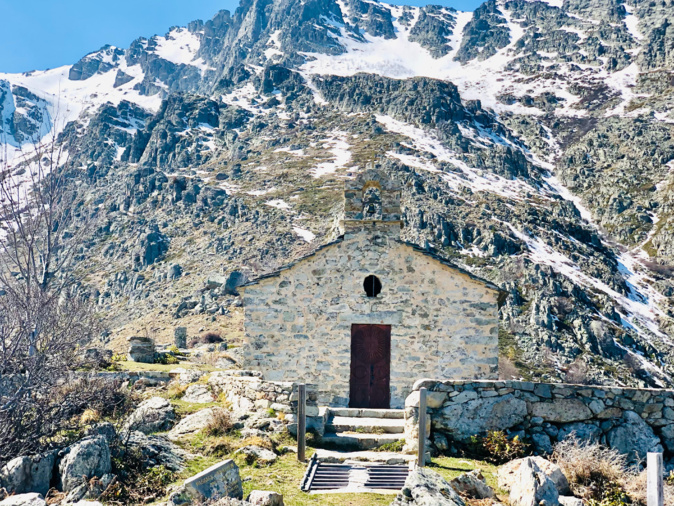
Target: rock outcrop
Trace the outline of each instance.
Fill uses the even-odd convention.
[[[465,506],[463,499],[457,494],[448,482],[435,472],[427,468],[415,468],[409,475],[402,490],[391,504],[391,506]]]
[[[69,492],[84,482],[82,481],[95,477],[102,477],[111,472],[111,456],[107,441],[101,436],[98,436],[84,439],[76,443],[59,454],[60,458],[58,465],[60,489],[65,492]]]

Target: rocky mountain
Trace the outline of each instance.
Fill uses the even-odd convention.
[[[622,0],[488,0],[472,13],[447,8],[394,6],[370,0],[244,0],[234,14],[222,10],[212,20],[170,30],[166,35],[137,39],[127,49],[105,46],[71,66],[22,74],[0,74],[0,132],[9,169],[19,174],[31,156],[34,141],[55,132],[69,154],[67,169],[78,188],[80,213],[97,216],[97,230],[81,248],[80,263],[109,327],[108,341],[140,321],[167,328],[191,317],[205,326],[235,318],[238,300],[226,277],[235,271],[254,277],[330,240],[337,234],[343,181],[370,162],[379,164],[404,183],[405,237],[506,288],[511,294],[502,310],[501,349],[525,377],[556,381],[618,382],[631,385],[674,385],[674,192],[674,2]]]

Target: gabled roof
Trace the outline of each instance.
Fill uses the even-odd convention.
[[[438,250],[422,248],[415,244],[395,239],[395,242],[411,248],[415,251],[433,259],[444,265],[461,273],[478,282],[483,284],[488,288],[499,292],[498,303],[499,308],[503,305],[509,293],[490,281],[480,277],[456,265],[440,255]],[[316,255],[318,252],[331,247],[344,241],[344,236],[342,235],[335,240],[325,244],[308,254],[298,258],[294,261],[278,269],[262,275],[249,281],[242,286],[243,288],[253,285],[270,278],[278,277],[282,272],[290,269],[301,262]]]

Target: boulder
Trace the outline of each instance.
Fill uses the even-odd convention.
[[[10,494],[23,494],[32,492],[46,495],[50,487],[50,483],[55,462],[55,453],[48,453],[42,455],[30,457],[22,456],[9,461],[5,466],[0,469],[0,487],[4,487]]]
[[[253,490],[246,499],[251,505],[256,506],[284,506],[283,496],[277,492],[269,491],[265,491]]]
[[[467,473],[462,474],[451,481],[450,484],[454,490],[463,496],[475,499],[484,499],[496,497],[494,491],[487,485],[485,480],[479,470],[474,470]]]
[[[498,472],[498,487],[507,490],[511,490],[513,484],[518,478],[520,468],[523,462],[532,460],[537,466],[554,484],[559,494],[563,495],[567,495],[571,494],[569,483],[559,466],[541,457],[526,457],[526,458],[514,460],[502,466]]]
[[[515,478],[510,484],[510,493],[509,497],[511,506],[538,506],[544,503],[547,506],[556,506],[559,504],[558,499],[559,495],[555,484],[537,464],[535,460],[530,458],[524,458],[521,463],[518,470],[515,474]]]
[[[112,423],[108,422],[102,422],[89,427],[86,431],[84,436],[89,437],[101,436],[105,438],[110,446],[115,440],[117,436],[116,428]]]
[[[568,496],[559,496],[559,505],[562,506],[585,506],[585,504],[582,499],[576,497]]]
[[[527,406],[525,401],[510,394],[504,396],[480,399],[468,399],[464,402],[450,404],[442,410],[442,419],[434,420],[434,424],[437,429],[449,432],[457,439],[466,439],[473,435],[483,433],[489,430],[503,430],[508,429],[524,421],[527,415]]]
[[[149,436],[137,430],[121,436],[126,448],[131,451],[137,451],[142,455],[144,468],[148,468],[161,465],[174,472],[179,472],[183,470],[185,461],[195,456],[184,450],[172,442],[161,436],[151,435]]]
[[[130,430],[139,431],[147,434],[166,431],[170,429],[175,419],[175,412],[172,405],[168,400],[161,397],[153,397],[142,402],[129,417],[125,424],[125,430]]]
[[[128,338],[129,344],[128,357],[130,361],[142,363],[154,363],[155,353],[155,347],[154,342],[151,338],[145,337],[133,336]]]
[[[107,474],[98,479],[95,478],[88,481],[85,481],[70,491],[66,497],[65,502],[67,504],[73,504],[85,500],[90,500],[99,498],[115,480],[116,476],[112,474]]]
[[[36,493],[28,493],[24,494],[21,494],[10,496],[0,502],[0,506],[46,506],[46,503],[44,499],[40,494]]]
[[[550,454],[553,452],[553,448],[550,436],[544,433],[535,433],[531,435],[531,439],[534,447],[537,453],[542,454]]]
[[[404,486],[390,506],[465,506],[463,499],[456,493],[449,483],[438,474],[427,468],[423,468],[416,467],[408,476]]]
[[[178,368],[170,371],[171,376],[172,375],[178,374],[178,381],[180,385],[188,385],[197,381],[206,373],[203,371],[191,369]]]
[[[593,416],[592,411],[581,401],[577,399],[558,399],[552,402],[544,402],[532,403],[531,408],[531,417],[542,417],[546,422],[560,423],[564,423],[589,420]]]
[[[654,433],[651,427],[636,413],[632,411],[625,411],[617,426],[609,431],[607,435],[607,443],[610,448],[616,449],[622,453],[627,455],[630,462],[635,462],[646,458],[647,452],[663,452],[660,439]]]
[[[182,398],[183,402],[194,403],[200,403],[204,404],[213,402],[215,399],[212,392],[208,386],[203,384],[195,384],[189,386],[185,392]]]
[[[661,435],[663,442],[666,447],[670,452],[674,452],[674,423],[666,426],[662,427],[661,431]]]
[[[250,461],[250,463],[255,462],[262,465],[270,465],[274,463],[278,458],[276,454],[270,450],[254,445],[250,445],[239,449],[236,453],[241,453],[245,455],[247,461]]]
[[[244,273],[237,271],[232,271],[229,275],[225,283],[224,288],[224,293],[226,294],[238,296],[237,288],[241,286],[247,282],[247,277]]]
[[[238,467],[233,460],[229,459],[213,466],[185,481],[185,493],[190,497],[200,500],[211,500],[226,497],[232,497],[238,499],[243,498],[243,489]]]
[[[205,428],[210,422],[214,412],[214,408],[206,408],[189,415],[184,418],[167,434],[168,440],[175,441],[185,436],[194,434]]]
[[[107,441],[101,436],[84,439],[66,449],[58,465],[60,488],[63,492],[68,492],[82,483],[83,479],[90,479],[94,477],[101,477],[111,472],[111,456]]]
[[[597,425],[585,423],[576,422],[572,423],[564,424],[559,427],[558,437],[557,437],[560,442],[572,435],[573,433],[577,439],[581,441],[586,441],[592,443],[598,443],[601,436],[601,430]]]

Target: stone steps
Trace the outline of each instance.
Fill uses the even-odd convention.
[[[332,408],[331,406],[328,410],[330,415],[338,417],[363,418],[394,419],[404,419],[404,410],[400,409],[380,409],[358,408]]]
[[[405,420],[403,410],[389,409],[340,408],[327,408],[325,414],[326,418],[325,433],[321,440],[322,446],[338,449],[342,451],[349,450],[373,450],[383,445],[396,442],[403,438]]]
[[[346,463],[356,463],[360,462],[377,463],[392,465],[408,464],[416,461],[416,455],[410,455],[391,452],[369,451],[357,451],[353,452],[337,451],[333,451],[322,449],[317,449],[316,454],[317,458],[320,462],[341,464]]]
[[[347,417],[339,416],[332,416],[326,424],[326,431],[337,433],[353,432],[377,434],[380,433],[399,434],[404,432],[404,419],[392,418]]]
[[[377,448],[385,444],[393,443],[401,439],[399,435],[395,434],[380,434],[358,433],[334,433],[326,432],[321,439],[321,443],[326,446],[342,449],[350,449],[369,450]]]

